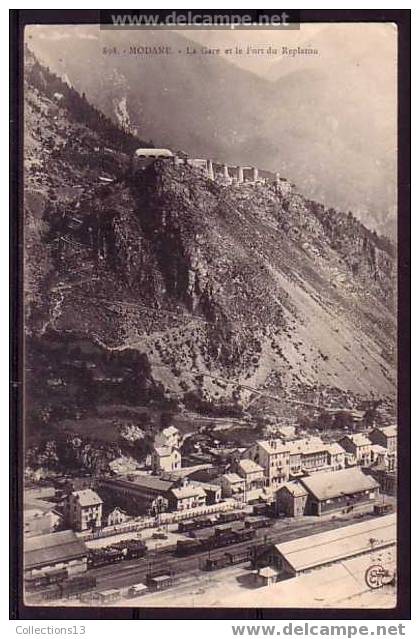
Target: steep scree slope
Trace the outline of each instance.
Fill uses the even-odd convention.
[[[86,352],[101,353],[101,372],[89,373],[89,382],[94,389],[105,381],[114,384],[116,396],[129,388],[140,399],[145,388],[182,398],[191,390],[212,401],[242,400],[245,405],[251,394],[236,387],[235,382],[279,392],[298,393],[304,387],[320,385],[361,394],[392,395],[395,389],[394,364],[395,323],[394,300],[394,258],[389,243],[368,230],[350,214],[346,215],[306,199],[296,193],[285,198],[276,193],[274,187],[262,185],[222,187],[207,180],[194,169],[157,162],[144,173],[133,171],[130,147],[136,140],[115,134],[111,141],[86,124],[66,96],[51,94],[51,77],[44,69],[45,91],[27,75],[25,125],[26,297],[28,345],[35,344],[38,353],[61,341],[68,360],[75,359],[72,348]],[[73,375],[69,394],[69,373],[65,366],[46,362],[37,383],[64,388],[60,402],[77,402],[77,387],[86,383],[87,376]],[[89,400],[95,402],[101,393],[93,390]],[[30,363],[40,372],[39,356]]]

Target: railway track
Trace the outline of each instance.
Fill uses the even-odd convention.
[[[269,529],[261,529],[256,531],[256,535],[252,541],[246,541],[211,550],[204,551],[181,557],[175,555],[172,550],[164,549],[150,553],[142,558],[123,562],[89,570],[88,574],[97,577],[97,589],[115,587],[119,588],[128,587],[136,583],[143,582],[148,574],[163,570],[172,572],[175,577],[181,578],[201,571],[201,564],[209,557],[214,559],[223,556],[226,552],[236,553],[241,551],[253,549],[257,543],[279,543],[327,530],[334,529],[355,523],[351,519],[339,521],[330,520],[289,527],[281,530]]]

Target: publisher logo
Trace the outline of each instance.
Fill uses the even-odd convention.
[[[372,589],[377,589],[382,587],[393,583],[395,579],[395,570],[389,570],[380,565],[381,564],[376,564],[371,566],[366,570],[365,577],[365,581],[368,587]]]

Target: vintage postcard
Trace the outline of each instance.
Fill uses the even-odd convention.
[[[23,35],[23,426],[21,528],[23,562],[20,586],[25,607],[307,609],[327,609],[395,609],[398,595],[398,452],[409,439],[409,424],[401,424],[398,412],[397,290],[398,272],[398,25],[391,21],[285,23],[211,28],[145,26],[122,13],[109,24],[26,24]]]

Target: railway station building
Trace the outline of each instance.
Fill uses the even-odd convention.
[[[351,558],[367,555],[396,545],[396,515],[392,514],[320,533],[274,545],[272,548],[270,561],[271,565],[277,569],[280,579],[285,579],[293,577],[335,564]]]
[[[82,539],[78,538],[72,530],[66,530],[48,534],[44,534],[27,538],[25,542],[24,555],[24,568],[25,576],[33,577],[40,575],[50,574],[57,571],[67,571],[67,576],[73,576],[87,571],[87,558],[88,550],[86,545]]]

